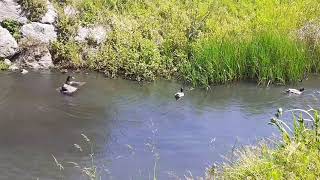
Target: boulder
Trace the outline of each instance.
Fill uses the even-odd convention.
[[[21,67],[26,67],[34,69],[48,69],[54,66],[53,65],[53,64],[51,55],[49,51],[48,46],[46,43],[42,43],[36,40],[30,39],[23,39],[20,44],[21,48],[20,53],[16,60],[16,61],[20,66]]]
[[[23,36],[27,38],[31,38],[32,39],[37,40],[43,43],[47,43],[47,44],[51,42],[56,41],[57,37],[57,34],[53,25],[48,24],[44,24],[36,22],[31,22],[33,23],[26,24],[22,26],[21,31]]]
[[[17,2],[17,0],[0,0],[0,22],[1,22],[6,19],[9,19],[17,21],[23,24],[27,23],[28,19],[23,15],[20,5]]]
[[[19,68],[17,64],[12,64],[11,67],[10,65],[8,69],[12,71],[17,71]]]
[[[311,42],[315,44],[319,44],[320,42],[320,25],[316,23],[310,22],[307,23],[299,29],[297,31],[297,35],[298,39],[303,40],[301,41],[306,41]]]
[[[5,58],[3,57],[8,57],[13,55],[17,52],[18,48],[18,45],[16,41],[12,35],[11,35],[7,29],[3,28],[0,25],[0,57]]]
[[[12,62],[8,59],[4,59],[4,63],[9,66],[13,65],[12,64]]]
[[[46,24],[53,24],[57,19],[58,15],[56,10],[51,2],[47,1],[47,9],[48,9],[45,15],[42,17],[40,22]]]
[[[64,8],[64,14],[69,17],[73,17],[77,15],[79,12],[77,9],[69,5],[65,7]]]
[[[102,26],[97,26],[93,27],[80,27],[78,30],[77,37],[76,35],[75,40],[79,42],[83,42],[94,41],[94,43],[99,44],[103,43],[106,40],[107,32],[106,28]]]

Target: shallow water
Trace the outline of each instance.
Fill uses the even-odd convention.
[[[260,88],[251,83],[237,83],[229,85],[217,86],[208,91],[196,89],[191,91],[187,91],[185,98],[176,102],[172,95],[180,88],[179,84],[163,81],[141,85],[140,83],[123,80],[109,80],[96,73],[84,74],[75,74],[78,80],[88,82],[72,97],[62,95],[55,90],[67,76],[59,73],[40,72],[23,75],[16,73],[0,73],[0,80],[0,175],[0,179],[58,179],[62,176],[66,179],[86,179],[66,161],[73,161],[83,165],[90,163],[88,156],[89,150],[80,133],[86,134],[94,144],[95,161],[103,170],[103,179],[148,179],[152,179],[155,160],[158,156],[156,171],[158,179],[175,179],[174,176],[182,177],[190,171],[194,177],[204,175],[205,168],[212,164],[223,160],[222,155],[226,155],[232,148],[255,142],[261,138],[268,137],[277,132],[275,128],[267,124],[270,118],[278,107],[289,108],[304,107],[308,105],[317,106],[319,101],[317,91],[320,87],[319,78],[314,78],[298,85],[306,87],[306,92],[300,96],[289,96],[282,93],[285,87]],[[52,155],[63,162],[65,169],[60,172],[55,165]],[[83,147],[83,153],[72,146],[76,143]]]

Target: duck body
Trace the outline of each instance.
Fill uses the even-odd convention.
[[[176,100],[178,100],[182,98],[183,96],[184,98],[184,95],[183,88],[181,88],[180,92],[175,93],[174,96]]]
[[[23,69],[19,72],[21,72],[21,74],[27,74],[29,72],[25,69]]]
[[[69,80],[68,85],[73,86],[80,87],[78,86],[82,86],[87,83],[85,82],[80,82],[74,81],[70,81]]]
[[[71,86],[67,84],[64,84],[59,88],[58,89],[62,94],[71,95],[75,93],[78,89],[78,88]]]
[[[71,76],[68,76],[65,83],[66,84],[68,85],[77,87],[82,86],[85,84],[86,84],[86,82],[82,82],[72,81],[70,80],[75,78]]]
[[[303,93],[304,89],[305,88],[298,89],[300,90],[296,89],[290,88],[286,90],[286,92],[291,94],[295,94],[299,95]]]

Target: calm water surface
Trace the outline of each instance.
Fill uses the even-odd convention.
[[[159,179],[176,179],[172,176],[183,177],[189,170],[194,177],[204,175],[205,168],[209,166],[214,162],[219,162],[223,160],[222,156],[230,152],[233,146],[239,146],[255,142],[261,138],[268,137],[277,132],[272,126],[267,125],[271,116],[278,107],[288,108],[312,106],[317,106],[318,89],[320,90],[320,82],[316,77],[298,85],[306,87],[306,92],[301,96],[289,96],[282,93],[285,87],[260,88],[250,83],[238,83],[230,85],[217,86],[208,91],[196,89],[186,92],[185,98],[176,102],[172,95],[180,88],[179,84],[163,81],[141,85],[140,83],[123,80],[111,80],[95,73],[87,74],[75,74],[78,80],[87,82],[74,97],[70,97],[59,94],[56,89],[67,76],[59,73],[40,72],[23,75],[16,73],[0,73],[0,179],[58,179],[62,177],[66,179],[86,179],[66,161],[73,161],[86,166],[90,161],[88,157],[89,149],[82,137],[82,133],[86,134],[94,143],[94,151],[97,162],[103,170],[103,179],[148,179],[153,176],[154,161],[158,157],[157,168],[157,175]],[[52,155],[64,162],[65,170],[60,172],[55,165]],[[72,146],[76,143],[83,147],[83,153]]]

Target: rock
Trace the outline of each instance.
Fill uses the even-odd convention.
[[[97,26],[95,27],[90,27],[92,28],[86,27],[80,27],[78,30],[77,36],[75,38],[76,41],[81,42],[85,42],[94,41],[94,43],[99,44],[103,43],[106,40],[107,32],[106,28],[102,26]]]
[[[298,39],[302,40],[303,41],[307,41],[311,42],[315,44],[319,44],[320,42],[320,25],[310,22],[308,23],[307,23],[302,27],[299,29],[298,29],[297,33]]]
[[[0,57],[8,57],[13,55],[17,52],[18,48],[18,45],[16,41],[12,35],[10,34],[8,30],[3,28],[0,25]]]
[[[57,19],[58,15],[56,10],[51,2],[47,1],[47,9],[48,9],[46,13],[42,18],[40,22],[43,23],[47,24],[51,24],[55,22]]]
[[[69,5],[65,7],[64,8],[64,14],[69,17],[73,17],[77,15],[79,12],[77,9]]]
[[[89,30],[88,28],[80,27],[78,30],[77,36],[75,38],[76,41],[81,42],[85,42],[87,38],[89,35]]]
[[[9,66],[11,66],[12,62],[8,59],[4,59],[4,63]]]
[[[23,24],[27,23],[28,19],[24,16],[21,10],[21,8],[19,4],[18,5],[17,0],[0,0],[0,22],[1,22],[6,19],[9,19],[17,21]]]
[[[17,71],[19,68],[17,64],[12,64],[11,67],[10,65],[8,69],[12,71]]]
[[[22,26],[21,31],[24,37],[34,39],[44,43],[49,43],[57,40],[57,34],[53,25],[39,23],[37,22],[31,22],[33,23],[26,24]]]
[[[28,39],[22,39],[20,44],[21,48],[20,53],[16,60],[21,66],[28,67],[34,69],[48,69],[54,66],[53,65],[53,64],[51,55],[49,51],[48,46],[46,43],[42,43],[36,40]]]

